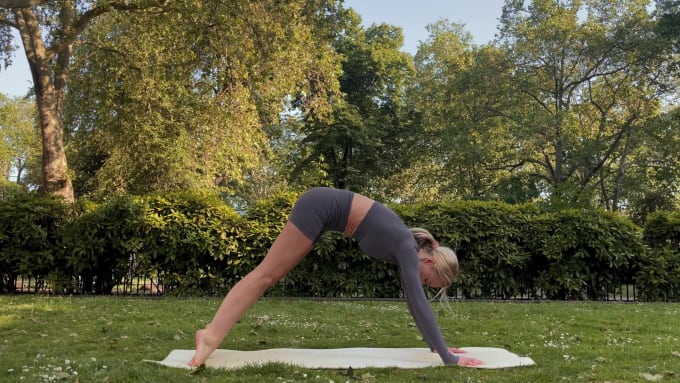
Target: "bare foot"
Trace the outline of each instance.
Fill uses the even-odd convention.
[[[219,344],[208,330],[204,329],[197,331],[195,335],[196,352],[192,358],[189,362],[189,366],[196,367],[203,365],[208,358],[215,350]]]

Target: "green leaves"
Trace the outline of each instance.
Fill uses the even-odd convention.
[[[300,110],[304,108],[306,117],[317,117],[327,110],[327,98],[335,92],[337,63],[335,55],[323,39],[324,35],[312,33],[335,10],[322,1],[240,1],[225,2],[177,1],[164,2],[163,12],[139,12],[113,13],[100,19],[84,32],[83,40],[88,42],[75,46],[73,71],[79,75],[72,78],[65,106],[67,125],[73,135],[71,148],[78,192],[98,198],[124,192],[137,195],[180,189],[222,189],[229,194],[246,189],[245,181],[257,179],[269,170],[264,162],[271,154],[265,129],[278,122],[291,99],[303,93],[308,96],[298,98]],[[262,181],[261,188],[269,187]],[[321,93],[311,91],[312,86]]]
[[[170,294],[220,293],[257,266],[281,231],[298,196],[293,193],[282,193],[260,201],[240,215],[214,195],[187,191],[134,197],[120,197],[98,205],[84,204],[70,206],[55,198],[45,198],[23,193],[0,203],[0,289],[11,290],[18,275],[56,280],[60,291],[106,294],[129,274],[158,277]],[[527,297],[558,299],[605,299],[623,284],[635,284],[640,298],[647,300],[677,300],[680,295],[679,221],[675,215],[658,213],[652,217],[644,231],[619,215],[598,210],[576,209],[542,213],[534,205],[511,205],[499,202],[458,202],[392,206],[408,226],[427,228],[442,244],[456,250],[462,268],[455,285],[466,297],[511,298],[523,293]],[[362,252],[355,241],[330,231],[322,237],[308,256],[278,284],[269,291],[270,295],[330,297],[399,297],[401,288],[396,265],[376,261]]]
[[[0,201],[0,273],[2,277],[0,281],[0,291],[13,291],[16,276],[23,275],[39,278],[45,278],[52,272],[60,266],[59,258],[61,254],[61,238],[71,216],[71,210],[60,197],[40,197],[34,194],[18,193],[6,200]]]

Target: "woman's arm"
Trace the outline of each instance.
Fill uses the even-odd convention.
[[[437,352],[445,364],[453,364],[458,363],[459,357],[450,352],[443,338],[431,307],[420,283],[417,254],[413,254],[410,258],[416,261],[399,262],[400,272],[404,291],[409,309],[414,320],[424,339],[431,349]]]

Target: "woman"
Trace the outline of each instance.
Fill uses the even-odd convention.
[[[282,278],[306,256],[323,233],[328,230],[339,231],[357,240],[360,248],[370,256],[381,260],[398,264],[409,310],[430,349],[437,352],[445,363],[472,366],[484,364],[479,360],[453,355],[461,350],[449,349],[445,343],[421,285],[444,289],[450,286],[458,270],[458,262],[452,250],[438,245],[430,233],[422,229],[408,229],[397,215],[387,207],[368,198],[350,191],[320,187],[312,189],[301,196],[295,204],[289,219],[262,262],[231,289],[220,306],[211,323],[195,333],[196,351],[188,365],[200,367],[219,345],[239,319],[264,293],[267,289]]]

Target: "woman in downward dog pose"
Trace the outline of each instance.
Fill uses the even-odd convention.
[[[310,190],[297,199],[288,221],[261,263],[234,286],[226,296],[211,322],[203,329],[196,331],[196,352],[188,365],[196,367],[202,365],[215,350],[240,318],[264,293],[267,289],[281,279],[306,256],[323,233],[329,230],[343,232],[346,236],[355,238],[362,250],[372,257],[398,265],[408,308],[418,328],[432,351],[437,352],[445,364],[454,364],[470,366],[483,365],[482,361],[453,354],[464,351],[448,348],[443,338],[430,305],[421,285],[445,289],[451,285],[458,270],[457,258],[451,249],[439,246],[430,233],[423,229],[408,229],[397,215],[389,208],[364,196],[345,190],[318,187]]]

